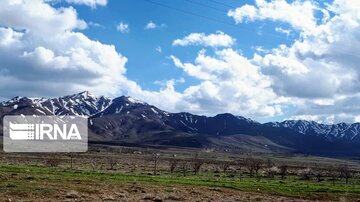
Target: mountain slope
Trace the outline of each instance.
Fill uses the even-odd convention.
[[[326,125],[308,121],[296,121],[292,120],[262,124],[247,118],[230,114],[219,114],[213,117],[201,116],[185,112],[177,113],[169,113],[149,104],[124,96],[113,99],[102,97],[98,98],[87,91],[81,93],[52,99],[35,99],[23,97],[16,97],[8,101],[0,103],[0,116],[16,114],[33,115],[73,115],[89,117],[89,140],[100,142],[110,142],[114,144],[128,143],[135,144],[168,145],[186,147],[200,147],[234,151],[273,152],[293,152],[340,155],[355,154],[360,154],[360,123],[348,124],[343,123],[332,125]]]
[[[351,124],[341,123],[331,125],[321,124],[313,121],[299,120],[287,120],[282,122],[266,123],[265,125],[276,127],[288,128],[299,133],[304,135],[308,135],[322,137],[330,141],[335,141],[339,140],[356,142],[360,142],[360,123],[355,123]]]

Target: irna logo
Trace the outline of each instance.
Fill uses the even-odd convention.
[[[78,128],[76,124],[44,124],[46,123],[40,124],[16,124],[9,122],[9,135],[12,140],[45,140],[43,139],[56,140],[60,139],[65,140],[81,140],[81,137]]]
[[[87,118],[75,116],[27,116],[21,115],[19,116],[5,116],[3,120],[3,147],[5,152],[86,152],[88,148],[88,122]]]

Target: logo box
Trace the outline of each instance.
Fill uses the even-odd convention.
[[[87,118],[75,116],[5,116],[3,120],[3,146],[5,152],[86,152],[88,149],[88,122]]]

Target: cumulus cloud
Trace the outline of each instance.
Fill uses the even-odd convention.
[[[5,27],[0,27],[0,60],[2,61],[0,65],[0,89],[2,96],[7,97],[18,95],[47,96],[58,95],[89,89],[97,93],[104,93],[109,94],[118,92],[120,84],[129,83],[124,75],[126,71],[125,65],[127,58],[118,53],[113,45],[107,45],[90,39],[76,30],[82,28],[85,22],[77,17],[76,9],[70,8],[55,8],[44,2],[39,0],[32,1],[0,1],[0,24],[7,26]],[[21,15],[16,14],[21,11]]]
[[[130,95],[155,105],[162,106],[167,111],[183,111],[211,115],[223,112],[229,112],[254,118],[269,117],[283,114],[289,105],[295,108],[292,118],[303,118],[325,122],[360,121],[359,94],[360,81],[359,58],[360,46],[360,2],[346,0],[336,0],[323,9],[311,1],[294,1],[290,3],[281,0],[265,1],[257,0],[254,6],[239,7],[246,11],[236,9],[229,12],[237,23],[251,22],[258,20],[270,20],[288,23],[294,32],[299,32],[301,36],[288,46],[283,44],[271,49],[255,47],[258,51],[251,59],[231,48],[236,40],[222,32],[217,32],[212,34],[194,33],[173,42],[173,46],[188,46],[192,45],[216,47],[209,52],[199,51],[194,61],[185,61],[174,54],[170,58],[175,66],[197,82],[180,91],[174,87],[183,80],[170,79],[161,83],[161,88],[156,91],[145,90],[135,82],[126,78],[126,68],[127,58],[116,51],[115,47],[89,38],[78,30],[87,28],[87,23],[79,18],[75,9],[71,7],[55,8],[41,0],[19,2],[18,1],[0,1],[0,87],[3,97],[11,97],[16,95],[35,96],[57,96],[87,90],[100,94],[117,96],[123,94]],[[300,13],[287,13],[299,5],[304,10]],[[119,23],[119,31],[129,30],[129,25]],[[321,20],[316,20],[315,11],[323,13]],[[305,21],[295,21],[296,16]],[[287,16],[283,20],[281,16]]]
[[[274,106],[263,106],[264,98],[273,96],[271,92],[257,92],[267,97],[260,98],[261,102],[248,101],[245,97],[254,97],[257,91],[251,91],[262,85],[267,86],[266,78],[262,81],[259,77],[255,83],[248,84],[244,81],[238,81],[231,75],[231,71],[226,68],[234,69],[236,65],[236,60],[242,61],[242,57],[237,53],[230,50],[218,52],[216,57],[206,56],[204,52],[200,53],[194,65],[201,66],[202,72],[217,80],[201,79],[201,84],[191,86],[181,92],[175,90],[175,85],[185,80],[169,80],[156,91],[148,91],[141,88],[137,83],[126,78],[126,66],[127,58],[116,51],[114,45],[109,45],[90,39],[85,35],[77,31],[85,22],[78,18],[75,8],[56,8],[39,0],[24,4],[11,1],[0,1],[0,23],[7,26],[0,29],[0,88],[3,97],[10,97],[18,95],[25,96],[59,96],[85,90],[89,90],[99,95],[103,94],[113,96],[124,94],[130,95],[155,105],[162,106],[165,110],[174,111],[187,111],[205,114],[213,114],[221,112],[232,112],[240,114],[274,114],[278,109]],[[222,65],[220,71],[213,71],[212,60]],[[242,91],[238,92],[233,86],[238,86],[245,85]],[[229,78],[228,83],[221,83],[219,78]],[[23,13],[19,18],[14,17],[19,10]],[[247,63],[244,72],[249,71],[251,65]],[[39,7],[43,11],[41,15],[36,11]],[[232,98],[233,93],[237,95]]]
[[[66,0],[66,2],[74,4],[84,5],[88,6],[92,8],[96,8],[96,6],[106,6],[107,4],[107,0]]]
[[[283,0],[274,0],[269,2],[261,0],[257,0],[255,6],[242,7],[229,11],[228,15],[234,18],[237,23],[259,20],[269,20],[285,22],[300,33],[300,38],[295,40],[291,45],[280,45],[264,55],[255,54],[254,58],[250,59],[253,64],[260,67],[263,74],[269,76],[272,88],[276,94],[290,98],[297,109],[294,116],[298,118],[305,117],[313,119],[337,122],[341,121],[352,122],[360,113],[356,100],[352,96],[358,92],[360,82],[359,69],[360,57],[354,53],[360,52],[360,14],[360,3],[348,0],[335,0],[325,8],[319,8],[313,1],[296,1],[289,3]],[[331,100],[331,104],[325,106],[316,102],[320,99]],[[324,14],[322,20],[316,20],[315,11],[319,11]],[[346,105],[341,104],[346,101]]]
[[[298,110],[296,115],[289,118],[293,119],[298,119],[311,120],[323,123],[329,124],[342,122],[349,123],[358,122],[360,121],[359,117],[360,108],[357,103],[359,103],[360,99],[360,95],[358,92],[357,94],[348,96],[341,96],[335,99],[329,100],[326,102],[322,102],[318,100],[307,100],[298,104]]]
[[[117,28],[116,26],[117,31],[119,31],[123,33],[126,33],[130,31],[129,25],[127,23],[121,22],[117,25]]]
[[[296,0],[288,4],[286,0],[273,0],[269,2],[265,0],[255,0],[257,6],[249,5],[245,5],[239,8],[233,9],[228,12],[228,16],[232,17],[235,21],[237,23],[247,22],[251,21],[269,19],[275,21],[283,22],[291,24],[295,28],[306,32],[307,33],[311,32],[315,29],[316,25],[316,19],[313,12],[320,9],[312,2],[314,1],[306,0],[304,1]]]
[[[220,111],[230,111],[234,113],[241,114],[252,117],[261,116],[272,116],[282,113],[282,108],[280,104],[282,102],[281,98],[278,98],[271,88],[271,83],[268,77],[261,73],[259,67],[250,63],[249,60],[233,49],[224,49],[220,51],[216,51],[214,56],[208,56],[204,50],[200,51],[194,62],[195,63],[184,63],[175,56],[170,56],[176,66],[182,69],[190,76],[198,79],[202,82],[198,85],[191,86],[184,91],[183,95],[183,99],[191,104],[192,109],[205,113],[201,110],[210,110],[213,114]]]
[[[235,42],[236,40],[230,36],[218,30],[215,34],[211,34],[207,35],[203,33],[192,33],[185,37],[181,39],[177,39],[173,41],[173,46],[185,46],[196,45],[200,46],[221,47],[228,47],[232,46]]]
[[[70,7],[68,8],[55,9],[39,0],[33,1],[0,1],[0,20],[2,26],[11,27],[17,30],[21,30],[25,29],[31,32],[35,32],[42,35],[49,35],[53,33],[58,33],[76,29],[83,29],[87,27],[86,22],[77,18],[77,14],[76,10]]]
[[[16,96],[33,96],[40,97],[61,96],[87,90],[91,91],[98,95],[118,96],[123,94],[130,95],[156,105],[163,105],[166,99],[166,110],[173,111],[181,108],[186,109],[187,103],[181,102],[182,94],[175,91],[174,86],[176,82],[169,82],[158,91],[145,91],[135,82],[126,78],[126,66],[127,58],[116,51],[114,45],[109,45],[90,39],[85,35],[77,31],[82,28],[85,22],[77,17],[76,9],[70,8],[55,8],[42,0],[24,1],[10,1],[0,1],[0,24],[7,27],[0,27],[0,87],[1,97],[4,99]]]
[[[149,23],[148,22],[144,28],[145,29],[156,29],[158,26],[154,23],[151,21]]]

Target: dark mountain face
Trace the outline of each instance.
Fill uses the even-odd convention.
[[[213,117],[199,116],[188,113],[175,113],[170,115],[168,124],[176,129],[181,130],[187,132],[214,135],[222,136],[226,135],[239,134],[247,134],[251,132],[255,128],[261,124],[254,121],[239,116],[235,116],[231,114],[219,114]]]
[[[282,122],[269,123],[263,124],[265,125],[273,127],[288,128],[301,134],[320,137],[332,142],[339,141],[344,141],[355,142],[360,143],[360,123],[356,123],[350,124],[342,123],[330,125],[322,124],[313,121],[299,120],[287,120]]]
[[[360,154],[360,123],[327,125],[306,121],[289,121],[261,124],[250,119],[230,114],[221,114],[211,117],[194,115],[186,112],[178,113],[169,113],[156,107],[129,97],[122,96],[111,100],[105,97],[98,98],[87,92],[51,99],[35,99],[16,97],[6,102],[0,103],[0,117],[7,115],[75,115],[89,117],[89,140],[98,142],[125,143],[180,146],[185,147],[203,147],[238,151],[281,152],[296,152],[320,154],[347,155]]]

